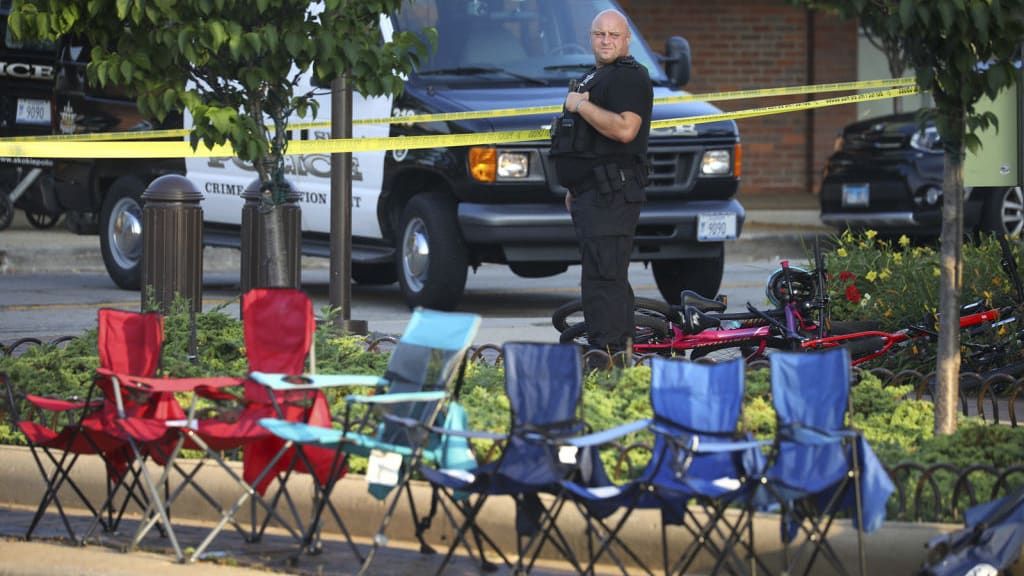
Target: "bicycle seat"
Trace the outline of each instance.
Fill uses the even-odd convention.
[[[694,306],[685,306],[683,316],[684,321],[683,328],[687,334],[696,334],[704,330],[711,328],[717,328],[721,326],[721,320],[714,316],[708,314]]]
[[[726,304],[717,300],[704,297],[694,291],[688,290],[681,291],[681,306],[684,310],[688,307],[693,307],[702,312],[724,312],[726,309]]]

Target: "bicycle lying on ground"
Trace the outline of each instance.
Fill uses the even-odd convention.
[[[653,305],[645,299],[637,299],[633,350],[636,355],[689,355],[690,359],[707,358],[715,360],[742,354],[747,360],[757,359],[773,349],[809,350],[843,346],[850,350],[854,366],[886,356],[925,339],[934,341],[938,336],[934,320],[921,321],[892,332],[881,330],[878,323],[870,321],[832,321],[829,312],[829,299],[826,286],[827,274],[818,241],[814,245],[814,270],[810,272],[785,263],[769,277],[766,292],[774,308],[761,311],[748,303],[746,312],[728,313],[723,302],[684,292],[681,306],[674,307],[655,301]],[[966,368],[979,372],[1003,368],[1018,362],[1024,371],[1024,364],[1017,357],[1024,341],[1024,333],[1018,321],[1024,300],[1024,288],[1008,241],[1000,236],[1001,265],[1013,288],[1013,303],[996,308],[982,300],[960,307],[960,328],[965,331],[963,363]],[[586,323],[571,323],[567,320],[580,309],[578,302],[569,302],[555,311],[552,323],[557,327],[564,325],[559,341],[586,344]],[[1009,325],[1013,327],[1008,336],[989,343],[977,342],[979,336],[997,334]]]
[[[692,359],[705,358],[720,359],[741,353],[750,360],[764,354],[767,349],[793,349],[792,342],[803,334],[825,335],[822,322],[827,309],[827,301],[817,287],[824,284],[824,265],[819,243],[815,241],[814,250],[816,271],[812,272],[782,262],[781,267],[768,277],[765,294],[776,307],[766,310],[759,310],[748,304],[748,312],[725,312],[727,305],[724,299],[710,299],[691,291],[683,291],[680,306],[671,306],[662,302],[644,298],[635,299],[635,326],[633,342],[634,354],[687,355]],[[560,341],[587,344],[587,327],[585,321],[570,322],[580,314],[582,306],[578,299],[556,309],[552,316],[552,324],[561,332]]]

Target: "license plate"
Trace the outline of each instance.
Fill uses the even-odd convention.
[[[868,206],[870,199],[870,185],[866,183],[862,184],[842,184],[842,206]]]
[[[732,213],[703,213],[698,215],[697,236],[698,241],[706,242],[727,240],[731,240],[737,238],[737,224],[736,215]]]
[[[50,103],[46,100],[30,99],[18,99],[16,113],[16,124],[31,125],[51,125]]]

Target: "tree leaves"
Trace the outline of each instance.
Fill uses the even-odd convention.
[[[45,37],[59,32],[85,39],[92,48],[88,74],[90,81],[101,86],[117,85],[133,95],[141,113],[160,118],[174,110],[190,109],[194,120],[192,145],[231,142],[241,159],[258,160],[288,145],[283,135],[265,127],[269,124],[286,128],[289,117],[318,111],[313,92],[293,94],[296,70],[327,79],[350,73],[355,87],[369,96],[398,92],[402,86],[400,75],[407,74],[428,45],[414,34],[398,33],[390,43],[381,42],[380,15],[400,10],[403,0],[327,0],[314,14],[307,0],[14,0],[9,20],[10,29],[16,36]],[[280,159],[275,171],[284,170]],[[430,31],[424,37],[437,37]]]

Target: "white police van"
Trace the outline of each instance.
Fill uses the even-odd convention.
[[[468,267],[500,262],[524,278],[558,274],[580,261],[574,229],[563,204],[565,189],[557,185],[545,142],[507,145],[354,153],[352,171],[352,274],[356,282],[370,284],[399,282],[408,304],[444,309],[456,307],[464,290]],[[621,8],[612,0],[414,0],[387,22],[390,29],[415,30],[433,25],[440,35],[437,51],[410,76],[400,97],[364,98],[356,94],[353,108],[356,119],[549,105],[563,101],[568,83],[594,64],[588,37],[591,21],[600,10]],[[745,213],[735,197],[739,183],[739,135],[734,121],[724,121],[654,130],[650,139],[648,200],[640,217],[632,260],[649,262],[661,294],[672,303],[685,287],[713,297],[721,284],[724,256],[723,243],[739,236]],[[111,277],[123,288],[138,289],[141,251],[141,195],[150,180],[167,172],[185,173],[204,194],[205,244],[238,247],[244,188],[256,177],[251,167],[233,158],[216,158],[181,161],[60,161],[56,175],[66,209],[99,212],[104,259]],[[304,255],[329,256],[329,155],[288,156],[288,177],[301,198]],[[353,126],[354,137],[437,135],[542,128],[550,125],[551,115],[420,123]],[[146,121],[108,96],[94,96],[82,88],[58,93],[56,108],[76,124],[71,131],[128,129]],[[668,40],[665,59],[653,54],[634,27],[630,52],[651,72],[656,98],[677,94],[690,75],[690,49],[680,37]],[[713,114],[719,110],[699,101],[655,106],[654,120]],[[294,138],[329,138],[329,128],[295,131]],[[320,104],[321,118],[330,117],[329,98]]]

